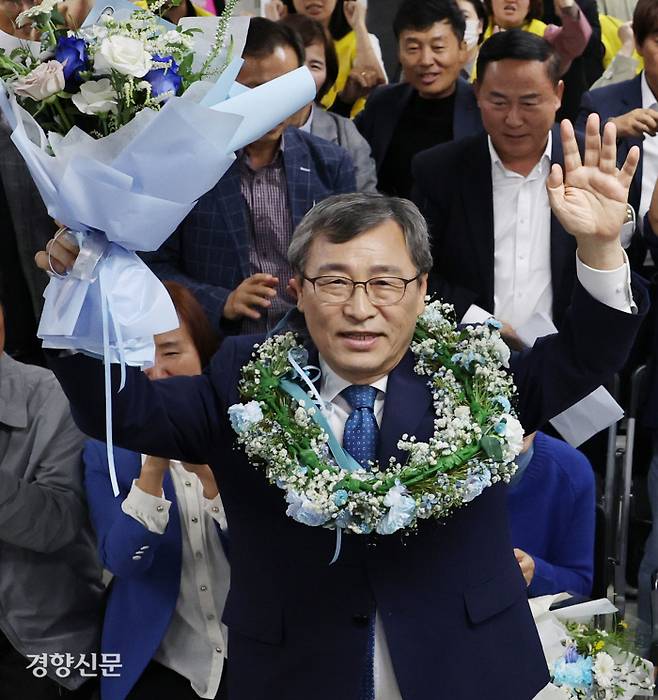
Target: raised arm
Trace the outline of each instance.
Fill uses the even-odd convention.
[[[111,365],[113,440],[115,445],[137,452],[199,464],[209,463],[214,444],[221,438],[225,408],[210,377],[214,367],[220,366],[232,356],[231,343],[226,343],[204,375],[192,377],[176,377],[151,381],[139,368],[127,367],[125,387],[119,392],[120,372],[118,365]],[[98,360],[79,354],[62,357],[56,352],[48,351],[48,360],[71,403],[74,419],[83,432],[102,441],[106,440],[105,425],[104,365]]]
[[[568,121],[563,122],[561,131],[566,167],[554,165],[547,183],[549,198],[553,212],[563,227],[577,239],[577,284],[572,303],[559,333],[539,340],[531,350],[513,358],[513,369],[519,392],[521,419],[527,431],[532,431],[607,381],[625,363],[648,306],[648,295],[639,278],[632,278],[625,253],[621,245],[620,233],[625,217],[628,190],[639,159],[638,147],[632,148],[621,170],[616,169],[616,135],[614,124],[606,124],[602,143],[599,134],[599,118],[593,113],[587,120],[585,158],[581,161],[572,126]]]

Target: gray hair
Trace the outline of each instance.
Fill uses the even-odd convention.
[[[405,199],[365,193],[352,193],[331,196],[313,207],[305,216],[295,230],[288,251],[288,260],[294,273],[300,275],[304,273],[311,244],[318,236],[325,236],[329,242],[336,244],[345,243],[391,219],[401,227],[410,256],[419,273],[426,273],[431,270],[433,263],[427,224],[416,205]]]

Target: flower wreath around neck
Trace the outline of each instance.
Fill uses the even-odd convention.
[[[239,388],[242,402],[229,407],[229,416],[238,440],[253,463],[264,467],[267,479],[285,492],[287,515],[301,523],[360,534],[388,534],[417,527],[418,519],[443,518],[480,495],[485,488],[501,481],[508,482],[516,469],[514,459],[522,450],[523,429],[511,405],[516,389],[508,369],[510,352],[499,334],[500,324],[492,318],[483,325],[457,327],[452,306],[433,301],[419,317],[410,347],[415,357],[415,373],[426,378],[434,409],[434,434],[424,443],[410,435],[401,435],[397,447],[408,455],[402,463],[391,457],[388,464],[374,463],[368,471],[356,463],[338,444],[325,418],[332,405],[323,403],[313,384],[317,368],[305,367],[309,355],[294,332],[272,336],[257,347],[250,362],[243,367]]]

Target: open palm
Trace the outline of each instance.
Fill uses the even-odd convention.
[[[585,238],[607,242],[617,239],[626,216],[626,206],[629,188],[639,160],[639,149],[633,146],[621,170],[616,168],[616,130],[614,124],[606,124],[602,144],[600,135],[598,115],[592,114],[587,120],[585,154],[582,162],[571,123],[566,120],[561,123],[561,135],[564,153],[564,172],[558,164],[553,166],[547,184],[551,208],[563,227],[580,241]]]

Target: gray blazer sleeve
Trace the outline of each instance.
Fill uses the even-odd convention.
[[[32,393],[28,405],[28,424],[23,441],[13,443],[17,449],[3,458],[7,463],[0,473],[0,541],[38,552],[53,552],[72,542],[85,522],[86,512],[83,497],[83,482],[81,453],[84,437],[74,424],[66,397],[54,377],[50,375],[41,380]]]
[[[357,190],[361,192],[377,193],[377,177],[376,166],[371,154],[370,146],[351,120],[336,114],[328,112],[316,106],[312,124],[311,131],[314,135],[336,144],[345,149],[351,157],[355,167],[356,182]]]

